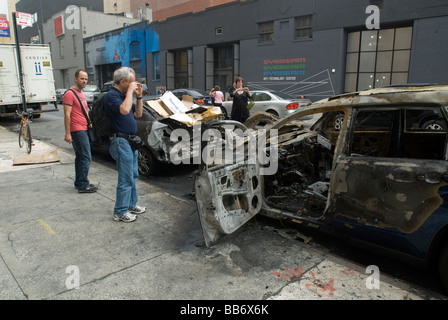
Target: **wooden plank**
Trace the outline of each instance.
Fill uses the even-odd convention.
[[[31,154],[24,156],[15,156],[14,158],[13,165],[23,165],[40,164],[58,162],[60,161],[59,157],[58,152],[59,151],[55,150],[54,151],[46,153],[40,154]]]

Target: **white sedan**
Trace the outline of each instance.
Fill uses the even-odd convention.
[[[252,114],[259,111],[266,112],[270,113],[281,118],[299,110],[303,107],[310,105],[311,101],[308,99],[300,98],[296,98],[282,92],[266,91],[261,91],[255,90],[251,91],[252,95],[253,106],[251,107],[250,112]],[[226,118],[230,118],[232,107],[233,101],[226,101],[222,103],[223,109],[223,113],[225,112]],[[306,116],[304,119],[308,119]]]

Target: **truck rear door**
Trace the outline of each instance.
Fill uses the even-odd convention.
[[[56,101],[55,84],[52,65],[51,54],[48,45],[21,45],[20,47],[22,63],[23,77],[26,99],[27,103],[36,103]]]
[[[22,103],[21,97],[20,86],[15,46],[11,45],[0,45],[0,105],[18,104]]]

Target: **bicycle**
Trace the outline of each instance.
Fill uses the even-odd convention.
[[[30,126],[30,119],[32,119],[32,112],[22,112],[21,121],[19,124],[18,133],[18,140],[19,146],[21,149],[26,142],[27,153],[30,154],[31,152],[32,147],[33,143]]]

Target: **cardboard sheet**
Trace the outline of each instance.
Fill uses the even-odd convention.
[[[170,91],[168,91],[160,98],[163,102],[169,109],[174,114],[180,113],[188,111],[187,107]]]
[[[57,149],[53,151],[48,153],[38,154],[34,154],[32,153],[28,155],[24,156],[18,156],[14,157],[13,165],[23,165],[40,164],[57,162],[61,161],[60,160]]]
[[[146,104],[161,116],[167,119],[174,120],[173,123],[178,122],[190,127],[200,123],[216,119],[223,115],[220,107],[207,107],[195,105],[191,96],[184,95],[181,101],[168,90],[160,99],[146,101]]]

